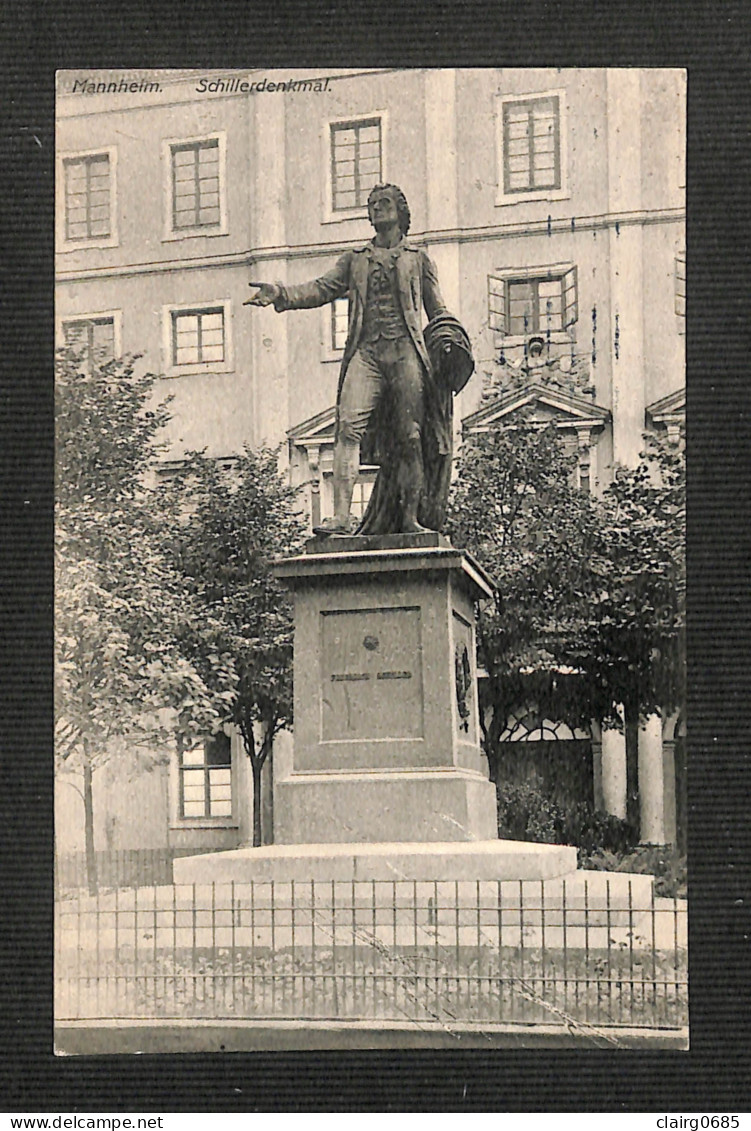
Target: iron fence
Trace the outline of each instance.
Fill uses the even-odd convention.
[[[687,951],[685,902],[655,898],[648,877],[617,877],[617,884],[593,872],[591,878],[536,882],[433,882],[381,881],[157,885],[88,896],[78,893],[56,902],[56,1015],[58,1020],[184,1018],[195,1019],[408,1021],[417,1024],[508,1023],[680,1028],[687,1024]]]

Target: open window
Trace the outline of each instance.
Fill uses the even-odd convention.
[[[577,267],[573,266],[553,268],[538,273],[528,270],[488,276],[488,325],[496,337],[523,340],[534,335],[547,337],[568,332],[579,318]]]

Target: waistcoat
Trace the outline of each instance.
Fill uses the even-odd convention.
[[[380,338],[394,340],[409,334],[396,293],[395,267],[391,267],[392,275],[388,266],[373,255],[369,264],[367,296],[363,317],[363,325],[360,342],[375,342]]]

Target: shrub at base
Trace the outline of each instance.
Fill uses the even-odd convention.
[[[500,838],[576,845],[581,854],[588,854],[600,849],[621,854],[632,847],[637,839],[635,830],[627,822],[607,813],[594,810],[584,802],[565,809],[531,785],[500,782],[497,786],[498,829]]]
[[[649,874],[655,877],[655,895],[659,897],[685,898],[687,890],[686,858],[669,845],[637,845],[638,832],[626,821],[603,811],[594,810],[583,802],[565,809],[532,785],[498,782],[497,787],[498,837],[515,840],[576,845],[579,867],[591,870]]]

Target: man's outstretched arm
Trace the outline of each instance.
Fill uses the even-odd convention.
[[[250,286],[259,288],[258,293],[243,305],[266,306],[272,304],[278,312],[286,310],[319,307],[347,295],[349,287],[350,253],[345,253],[337,262],[333,269],[317,279],[302,284],[286,286],[282,284],[251,282]]]

